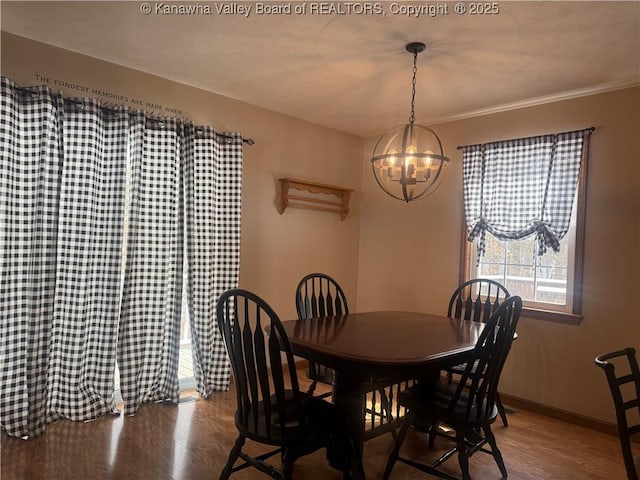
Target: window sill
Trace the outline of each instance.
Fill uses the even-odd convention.
[[[580,314],[561,312],[523,307],[522,316],[530,318],[566,324],[573,325],[578,325],[582,322],[583,316]]]

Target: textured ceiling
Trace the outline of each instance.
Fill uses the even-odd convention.
[[[257,12],[258,2],[149,2],[151,14],[142,14],[144,2],[1,2],[2,29],[8,32],[154,74],[306,120],[363,136],[376,135],[409,119],[412,58],[403,48],[411,40],[428,43],[427,51],[419,55],[416,112],[418,123],[430,124],[471,115],[638,84],[640,80],[640,2],[530,2],[510,1],[497,3],[498,14],[470,14],[473,3],[466,2],[466,14],[455,13],[455,2],[396,2],[324,3],[330,11],[311,11],[322,5],[316,2],[261,2],[265,5],[285,7],[291,4],[292,14],[269,14]],[[195,5],[196,15],[165,14],[163,7]],[[431,5],[437,15],[410,16],[405,8]],[[355,9],[379,8],[380,14],[357,13]],[[235,8],[235,14],[218,13],[222,7]],[[306,14],[295,14],[295,9],[306,8]],[[247,16],[239,8],[252,8]]]

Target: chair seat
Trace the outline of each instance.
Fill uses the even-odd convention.
[[[467,363],[464,363],[449,367],[445,370],[448,372],[454,374],[462,375],[467,367]]]
[[[463,392],[453,410],[448,412],[457,387],[439,382],[434,385],[417,384],[399,393],[398,400],[400,404],[414,413],[418,428],[423,428],[431,424],[432,420],[437,418],[455,429],[463,425],[467,428],[475,428],[494,422],[498,414],[498,409],[494,404],[486,416],[486,400],[483,400],[480,406],[473,404],[468,415],[467,410],[470,399],[467,393]]]
[[[458,375],[461,377],[464,375],[467,367],[467,363],[464,363],[449,367],[445,370],[448,374],[448,383],[451,384],[453,379],[452,376],[454,375]],[[506,428],[508,426],[508,422],[507,417],[506,410],[504,406],[501,401],[499,393],[496,393],[496,406],[498,410],[498,414],[501,416],[503,424]],[[473,365],[470,372],[472,376],[476,374],[476,365]]]
[[[323,365],[313,362],[309,363],[309,368],[307,372],[307,378],[314,381],[330,385],[333,385],[335,382],[335,371],[332,369]]]
[[[467,363],[462,363],[457,365],[456,365],[446,368],[446,370],[449,374],[460,375],[460,376],[464,375],[466,370],[468,367]],[[472,375],[475,375],[477,371],[477,366],[475,363],[471,368],[469,373]],[[451,383],[450,380],[449,383]]]
[[[284,443],[313,446],[325,443],[330,436],[341,424],[341,414],[334,405],[316,397],[300,392],[302,410],[299,421],[294,405],[293,390],[285,390],[285,415],[284,428],[280,428],[280,416],[278,412],[278,403],[275,395],[270,397],[269,406],[271,413],[270,422],[265,422],[266,410],[265,402],[260,402],[256,413],[251,407],[246,418],[253,419],[257,418],[257,421],[250,421],[247,427],[240,424],[238,415],[236,412],[236,427],[249,438],[265,443],[279,445]],[[270,428],[269,433],[266,428]]]

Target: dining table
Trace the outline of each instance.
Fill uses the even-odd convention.
[[[427,382],[438,378],[441,369],[464,362],[474,347],[484,327],[482,323],[462,320],[426,313],[395,311],[373,311],[307,319],[298,319],[283,322],[294,355],[325,365],[334,370],[333,401],[345,416],[346,429],[352,443],[352,453],[349,459],[343,459],[334,463],[337,468],[348,469],[352,479],[359,480],[367,478],[362,462],[366,437],[365,426],[365,387],[373,381],[394,384],[416,379]]]

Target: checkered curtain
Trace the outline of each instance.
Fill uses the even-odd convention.
[[[485,253],[485,236],[487,232],[502,240],[520,239],[533,235],[537,237],[538,254],[543,255],[549,246],[555,251],[559,251],[559,242],[568,231],[573,203],[577,188],[583,149],[592,131],[588,129],[578,131],[462,147],[463,153],[463,187],[465,214],[469,242],[479,237],[478,248],[478,259]]]
[[[186,130],[189,146],[185,151],[186,200],[188,275],[188,301],[191,330],[194,374],[198,393],[207,398],[213,391],[228,389],[230,368],[227,353],[215,319],[215,308],[218,297],[226,290],[237,287],[239,270],[242,163],[242,138],[236,134],[220,136],[210,127],[191,127]]]
[[[89,420],[115,410],[112,394],[120,294],[120,264],[127,136],[127,117],[101,109],[97,101],[66,99],[44,87],[21,89],[3,76],[0,87],[0,250],[0,420],[2,429],[12,436],[35,436],[44,430],[46,423],[62,417],[78,420]]]
[[[118,363],[120,375],[120,388],[125,407],[125,414],[133,414],[141,404],[161,400],[177,401],[179,396],[178,372],[182,281],[183,218],[182,214],[183,186],[181,158],[184,141],[182,123],[170,118],[150,119],[137,112],[130,133],[131,200],[128,227],[128,242],[119,337]]]
[[[46,424],[59,418],[89,420],[116,410],[113,401],[116,353],[126,414],[134,413],[142,403],[169,399],[177,402],[184,224],[187,228],[189,271],[189,304],[193,342],[195,374],[200,394],[228,388],[229,370],[225,349],[215,326],[214,305],[220,292],[238,285],[242,141],[238,134],[223,135],[169,118],[153,119],[124,107],[106,108],[93,99],[66,99],[44,87],[22,89],[3,76],[0,85],[0,372],[0,427],[11,436],[32,437],[42,432]],[[122,281],[122,249],[125,236],[127,257],[123,286]],[[126,199],[128,176],[130,180],[130,199]],[[124,222],[126,207],[129,211],[129,223]],[[185,185],[189,193],[185,202]]]

